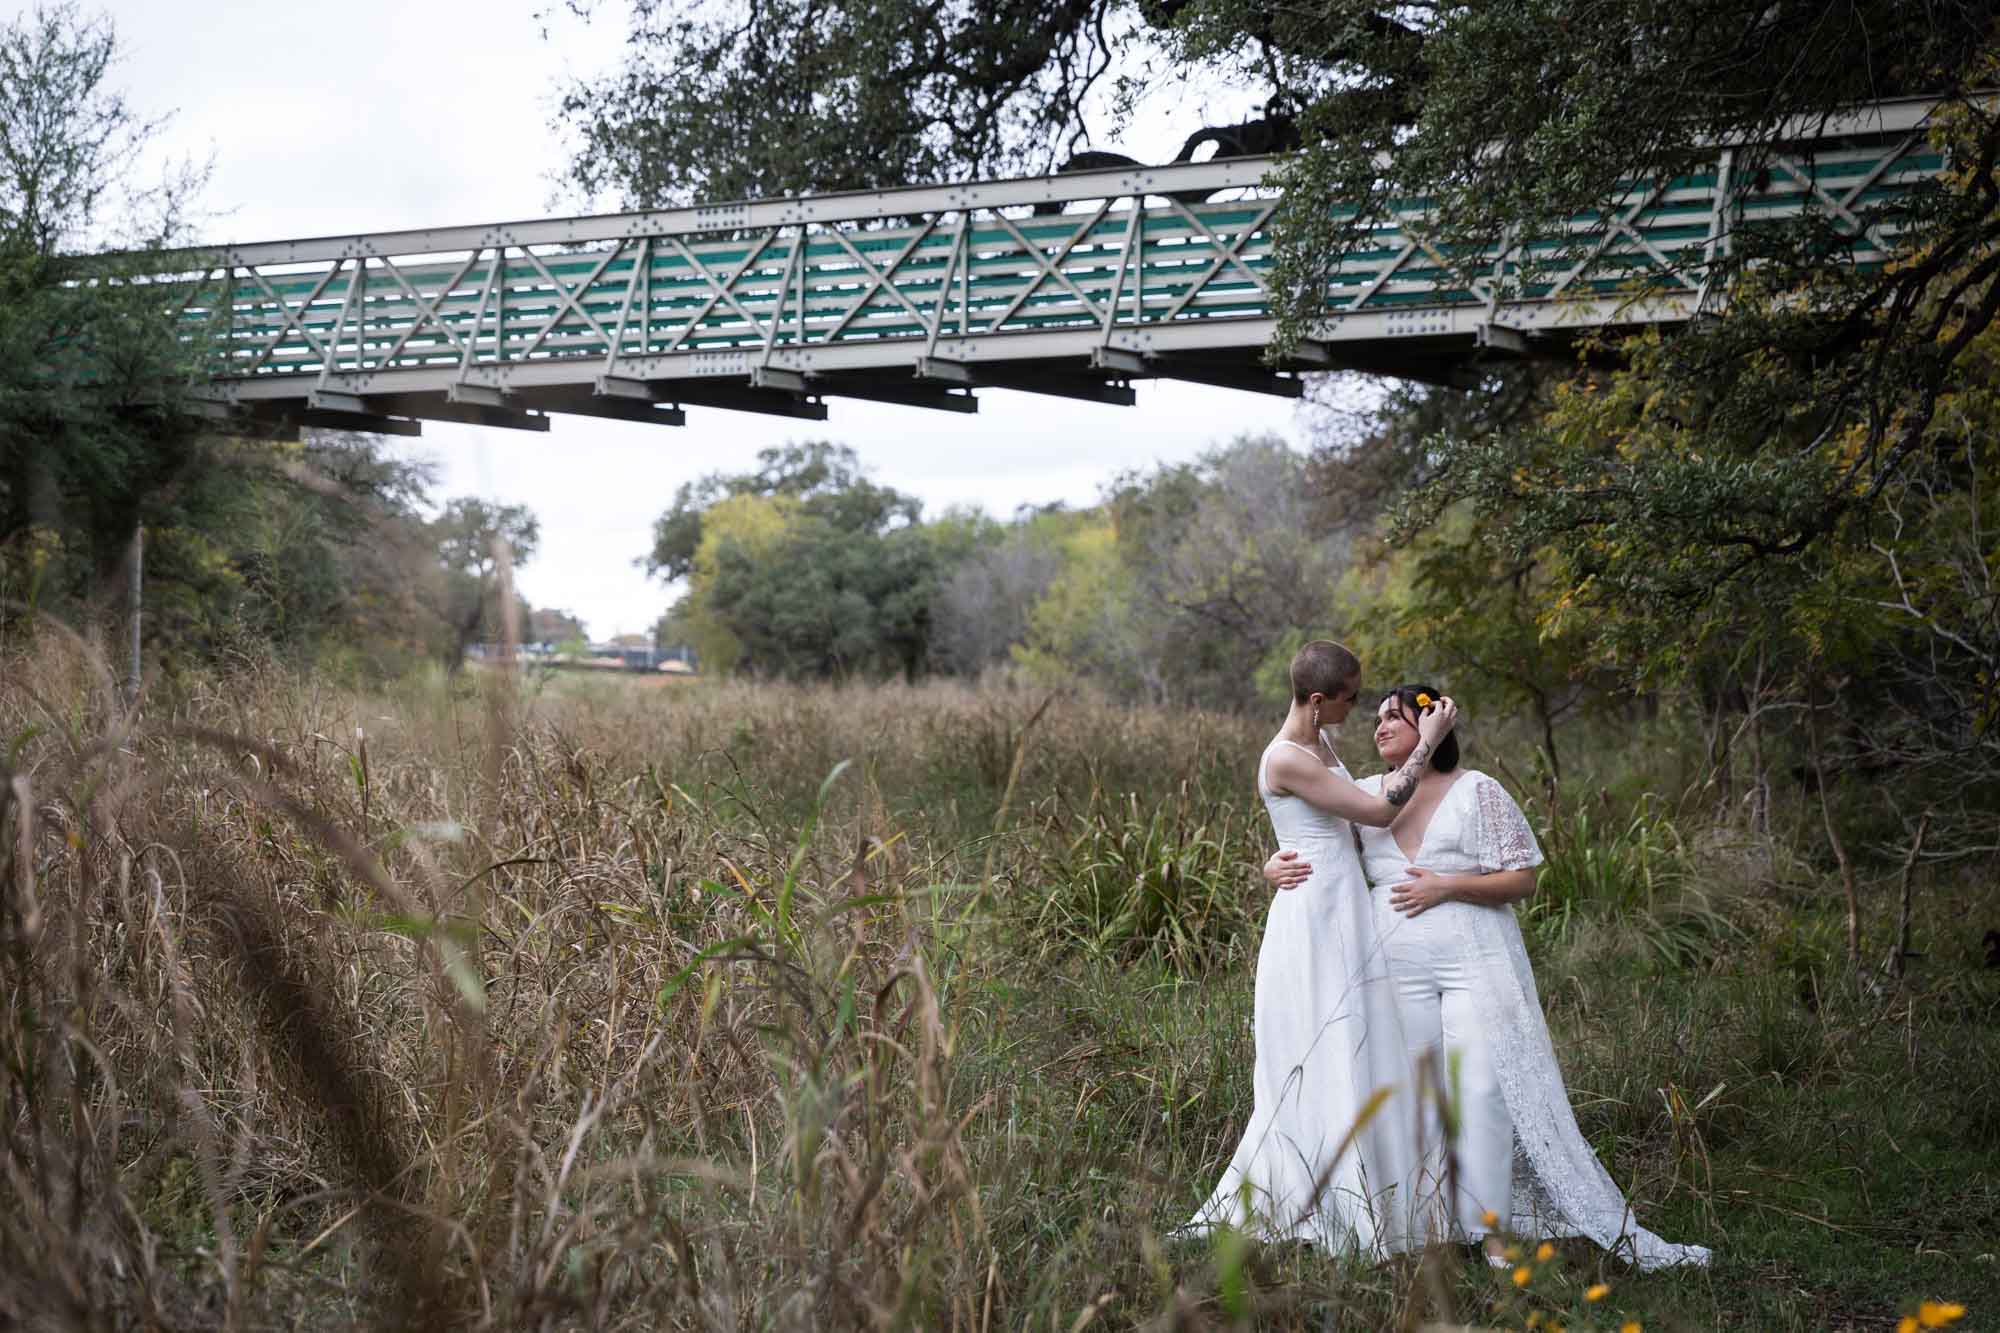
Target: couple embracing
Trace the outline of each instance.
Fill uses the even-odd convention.
[[[1709,1261],[1705,1247],[1673,1244],[1642,1228],[1576,1126],[1510,904],[1531,894],[1542,855],[1524,816],[1502,787],[1484,774],[1458,768],[1455,704],[1425,686],[1399,686],[1384,695],[1373,738],[1389,773],[1355,781],[1334,753],[1325,730],[1343,723],[1361,688],[1360,663],[1339,644],[1315,640],[1291,661],[1292,701],[1285,722],[1260,759],[1256,782],[1280,843],[1264,874],[1277,887],[1259,954],[1254,1000],[1254,1109],[1248,1129],[1215,1191],[1185,1230],[1195,1234],[1226,1224],[1272,1239],[1304,1239],[1333,1251],[1382,1256],[1449,1239],[1485,1243],[1490,1262],[1500,1262],[1498,1234],[1583,1236],[1647,1269]],[[1448,1098],[1457,1133],[1446,1143],[1438,1104]]]

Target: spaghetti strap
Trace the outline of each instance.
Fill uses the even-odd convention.
[[[1288,745],[1301,750],[1311,756],[1318,763],[1319,755],[1310,747],[1281,736],[1275,738],[1266,748],[1260,760],[1257,780],[1259,793],[1275,795],[1268,781],[1268,763],[1271,752],[1280,744]]]
[[[1419,1161],[1414,1138],[1417,1107],[1408,1087],[1408,1051],[1349,821],[1324,811],[1296,793],[1279,796],[1265,790],[1262,800],[1277,844],[1310,863],[1308,878],[1287,891],[1272,893],[1257,960],[1250,1118],[1213,1192],[1183,1230],[1197,1237],[1227,1226],[1272,1240],[1299,1239],[1335,1252],[1373,1256],[1422,1247],[1424,1235],[1412,1205]],[[1268,775],[1269,759],[1282,747],[1305,751],[1337,773],[1325,752],[1287,738],[1272,737],[1260,760],[1260,785]],[[1378,1090],[1393,1090],[1393,1100],[1382,1106]],[[1294,766],[1303,789],[1308,771]]]

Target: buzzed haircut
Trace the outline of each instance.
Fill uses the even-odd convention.
[[[1358,676],[1360,668],[1358,658],[1344,646],[1328,640],[1315,640],[1304,644],[1292,658],[1289,673],[1296,703],[1306,703],[1314,692],[1331,698]]]

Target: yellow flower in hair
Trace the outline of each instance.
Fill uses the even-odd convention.
[[[1427,693],[1419,692],[1415,697],[1415,701],[1419,708],[1428,708],[1434,701]]]

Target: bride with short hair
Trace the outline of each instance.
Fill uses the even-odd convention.
[[[1379,1256],[1423,1243],[1410,1189],[1416,1168],[1415,1109],[1395,999],[1356,849],[1354,826],[1387,827],[1413,794],[1432,750],[1454,725],[1456,710],[1448,698],[1434,701],[1416,724],[1416,739],[1400,768],[1369,789],[1355,783],[1333,751],[1324,729],[1344,721],[1360,687],[1360,663],[1348,649],[1324,640],[1305,644],[1291,662],[1292,700],[1283,725],[1262,754],[1255,782],[1281,846],[1310,860],[1312,869],[1272,901],[1258,958],[1254,1006],[1254,1103],[1249,1125],[1212,1195],[1179,1234],[1199,1234],[1225,1224],[1271,1239],[1304,1239],[1334,1250]]]

